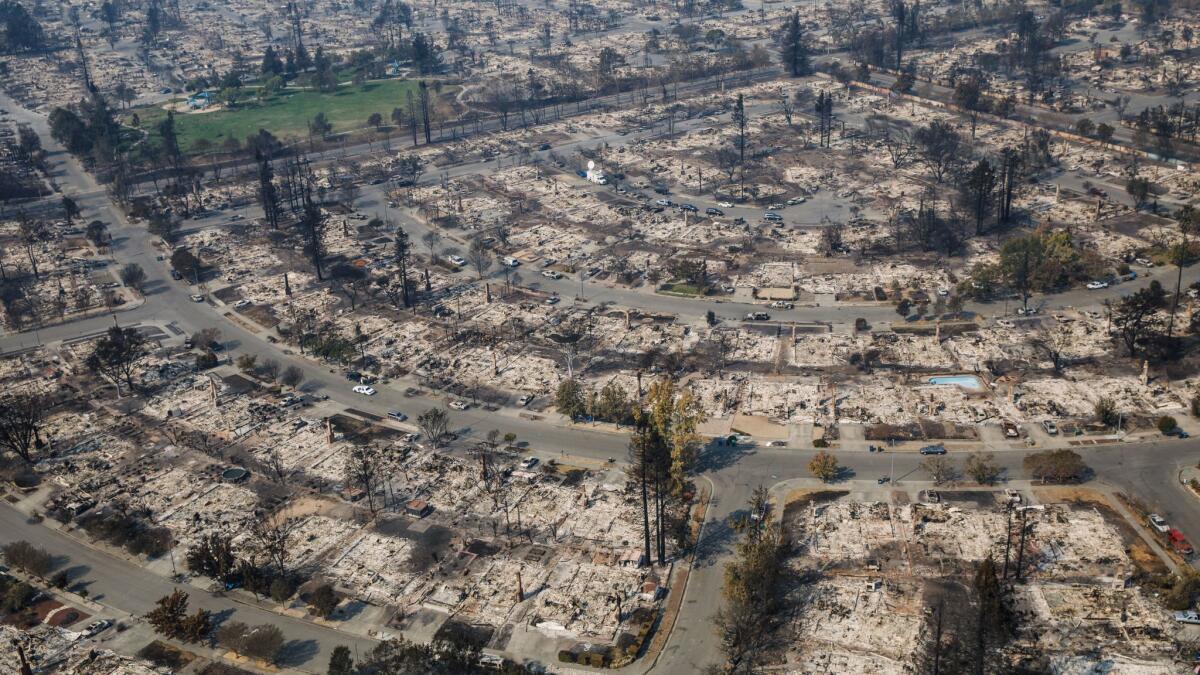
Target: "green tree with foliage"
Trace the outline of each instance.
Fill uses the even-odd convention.
[[[810,74],[812,70],[808,47],[800,21],[798,12],[793,11],[787,19],[784,28],[784,34],[781,44],[780,60],[794,78]]]
[[[157,601],[154,609],[144,616],[158,633],[173,639],[181,639],[183,635],[184,621],[187,616],[188,602],[188,594],[176,588],[170,595],[162,597]]]
[[[567,378],[560,383],[556,391],[555,401],[557,410],[562,414],[573,420],[584,414],[586,407],[582,387],[576,378]]]

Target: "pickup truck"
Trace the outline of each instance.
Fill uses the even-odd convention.
[[[1196,624],[1200,624],[1200,614],[1192,610],[1186,610],[1182,611],[1174,612],[1174,620],[1179,623]]]
[[[1192,546],[1178,529],[1172,528],[1167,531],[1167,537],[1172,549],[1181,554],[1187,556],[1193,555],[1194,550]]]

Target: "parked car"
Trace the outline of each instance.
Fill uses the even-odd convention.
[[[794,308],[794,304],[790,302],[780,300],[775,301],[769,304],[772,308],[789,310]]]
[[[371,396],[376,394],[376,390],[371,387],[367,385],[359,385],[354,387],[353,388],[353,392],[362,395]]]
[[[521,396],[517,401],[518,406],[524,407],[530,403],[534,395],[526,393]]]
[[[1177,552],[1183,555],[1191,555],[1194,551],[1191,545],[1179,529],[1169,528],[1166,534],[1171,547]]]
[[[232,306],[236,309],[240,309],[249,306],[251,303],[251,301],[247,299],[242,299],[238,301]]]
[[[775,222],[780,222],[783,220],[782,216],[777,213],[772,212],[768,211],[763,216],[764,220]]]
[[[534,457],[528,457],[521,462],[522,467],[527,470],[531,469],[539,463],[539,459]]]
[[[394,420],[402,422],[407,420],[407,415],[402,412],[398,410],[392,410],[387,413],[388,417]]]
[[[452,263],[458,266],[464,266],[468,263],[466,259],[458,255],[448,255],[448,260]]]
[[[705,214],[712,216],[723,216],[726,214],[720,209],[712,207],[705,208]]]
[[[733,208],[735,204],[728,202],[720,202],[719,201],[718,206],[722,208]]]
[[[544,303],[548,305],[554,305],[561,301],[559,296],[551,296],[547,297]]]
[[[204,296],[199,294],[192,294],[190,297],[191,301],[199,303],[204,301]]]
[[[1054,435],[1058,435],[1058,430],[1057,426],[1055,422],[1051,420],[1046,420],[1043,422],[1043,426],[1047,434]]]
[[[1107,288],[1109,284],[1105,281],[1096,280],[1089,282],[1085,287],[1090,290],[1097,290]]]
[[[1008,420],[1004,420],[1000,423],[1003,429],[1006,437],[1011,438],[1015,438],[1019,437],[1019,427],[1013,422]]]
[[[751,321],[765,321],[770,320],[770,315],[765,312],[751,312],[746,315],[746,320]]]
[[[1166,521],[1159,515],[1155,513],[1151,513],[1148,517],[1149,524],[1156,530],[1161,533],[1167,533],[1170,528]]]
[[[697,207],[689,203],[684,203],[679,206],[679,209],[683,211],[693,212],[693,213],[698,211]]]
[[[806,197],[796,197],[788,200],[787,203],[789,205],[794,205],[801,204],[806,202]]]
[[[947,453],[946,448],[942,445],[930,445],[920,448],[920,454],[925,455],[943,455]]]
[[[1180,623],[1200,624],[1200,614],[1193,610],[1186,610],[1182,611],[1174,612],[1174,620]]]
[[[177,270],[172,269],[170,272],[171,278],[175,280],[182,280],[182,274]]]
[[[784,204],[777,203],[769,205],[768,209],[772,211],[781,210],[786,207]]]
[[[671,200],[667,199],[658,199],[654,201],[655,205],[664,207],[668,207],[672,205]]]
[[[552,279],[557,280],[562,278],[562,274],[555,270],[545,270],[541,272],[541,276]]]
[[[457,399],[450,402],[449,405],[452,408],[458,410],[467,410],[470,406],[467,402]]]
[[[1009,502],[1015,504],[1020,504],[1022,501],[1022,497],[1019,491],[1011,488],[1006,488],[1004,492]]]
[[[106,629],[112,625],[112,621],[105,619],[100,619],[91,623],[85,628],[84,633],[87,637],[93,637]]]

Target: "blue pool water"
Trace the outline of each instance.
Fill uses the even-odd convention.
[[[935,376],[928,379],[929,384],[938,385],[956,385],[972,391],[983,391],[984,387],[983,382],[976,375],[950,375],[948,376]]]

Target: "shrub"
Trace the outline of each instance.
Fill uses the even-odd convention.
[[[1171,587],[1164,595],[1164,603],[1168,609],[1176,611],[1190,609],[1200,591],[1200,576],[1193,572],[1183,572],[1181,576],[1175,577]]]
[[[1171,416],[1162,416],[1157,421],[1157,427],[1162,434],[1169,434],[1175,431],[1178,427],[1177,420]]]
[[[198,370],[207,370],[216,367],[218,364],[218,359],[216,355],[213,351],[209,350],[196,356],[195,365]]]
[[[277,577],[270,583],[270,595],[273,600],[280,603],[284,602],[293,595],[294,589],[290,583],[285,579],[281,577]]]
[[[338,604],[339,600],[332,587],[328,584],[324,584],[313,591],[309,599],[309,604],[316,615],[325,618],[332,614]]]
[[[1039,452],[1026,456],[1023,462],[1025,468],[1034,479],[1047,483],[1065,483],[1080,479],[1088,471],[1088,467],[1084,464],[1080,455],[1072,450],[1060,449]]]
[[[243,656],[271,661],[276,657],[283,644],[283,636],[279,628],[268,624],[253,626],[234,621],[221,625],[216,634],[217,643]]]
[[[24,608],[36,594],[35,588],[24,582],[16,582],[8,586],[0,600],[0,609],[8,613],[16,612]]]
[[[821,438],[819,439],[814,439],[813,444],[814,448],[828,448],[828,443],[825,439]]]
[[[1200,395],[1192,397],[1190,401],[1190,408],[1192,416],[1196,417],[1200,417]]]

